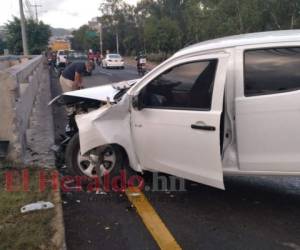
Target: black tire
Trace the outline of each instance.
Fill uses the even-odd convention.
[[[65,157],[65,162],[67,167],[70,174],[73,175],[85,176],[84,172],[81,170],[79,165],[78,164],[78,155],[80,148],[79,139],[79,135],[77,132],[72,138],[69,142],[66,148]],[[120,170],[126,169],[127,172],[130,168],[126,166],[128,166],[128,161],[126,155],[120,147],[116,145],[109,145],[110,148],[114,151],[116,158],[115,164],[114,165],[110,173],[109,173],[111,177],[115,176],[120,175]]]

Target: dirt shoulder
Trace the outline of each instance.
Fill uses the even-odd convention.
[[[18,169],[6,168],[0,169],[1,184],[0,189],[0,249],[12,249],[16,250],[31,249],[47,249],[55,250],[64,248],[64,228],[62,218],[60,194],[52,190],[51,186],[47,182],[45,190],[40,190],[40,171],[43,170],[46,176],[51,176],[52,171],[48,170],[44,170],[36,168],[22,170]],[[54,203],[54,208],[23,213],[20,212],[21,207],[28,204],[37,202],[38,201],[48,201]],[[12,182],[9,180],[12,173]]]

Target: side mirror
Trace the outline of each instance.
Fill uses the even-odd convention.
[[[133,97],[132,100],[132,105],[134,109],[138,110],[142,110],[143,108],[143,104],[141,99],[139,95],[137,95]]]

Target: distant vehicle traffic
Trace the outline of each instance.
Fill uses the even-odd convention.
[[[105,68],[119,68],[124,69],[124,59],[118,54],[107,54],[105,58],[102,61],[102,67]]]
[[[65,50],[59,50],[57,51],[56,62],[56,66],[63,67],[65,67],[67,62],[67,51]]]
[[[83,61],[87,61],[88,59],[88,57],[86,53],[77,51],[70,51],[72,52],[68,53],[67,58],[68,64],[74,62]]]
[[[146,63],[147,61],[145,55],[138,55],[140,56],[136,57],[137,64],[137,68],[138,74],[139,76],[143,76],[146,72]]]
[[[68,53],[67,58],[67,64],[70,64],[74,62],[85,62],[89,60],[87,53],[82,52],[78,51],[72,51]],[[95,65],[94,60],[90,60],[93,64],[93,69],[92,67],[93,71],[95,69]],[[93,73],[91,72],[87,72],[86,75],[90,75]]]

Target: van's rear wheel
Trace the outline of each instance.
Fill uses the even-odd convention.
[[[72,175],[78,175],[92,177],[97,176],[96,168],[95,163],[91,160],[89,152],[83,156],[81,155],[80,151],[79,136],[78,132],[70,141],[67,146],[66,151],[65,157],[67,166],[69,170]],[[124,154],[119,146],[113,145],[108,145],[101,147],[101,154],[100,158],[102,159],[100,165],[101,173],[108,173],[112,176],[119,175],[121,170],[127,166]]]

